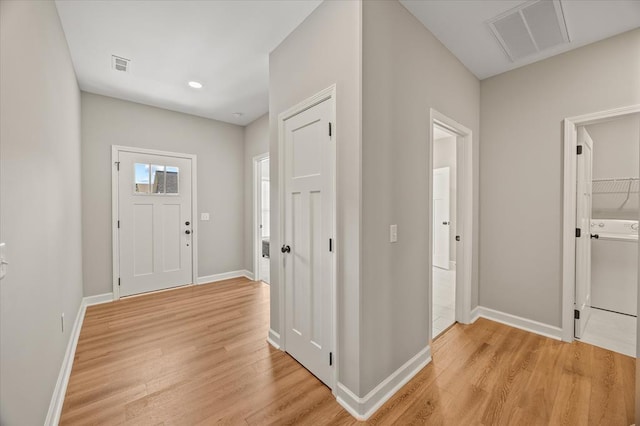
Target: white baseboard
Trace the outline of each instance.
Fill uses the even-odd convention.
[[[58,377],[50,403],[47,415],[45,421],[45,426],[57,426],[59,422],[61,414],[67,387],[72,367],[79,336],[83,321],[86,308],[83,298],[80,304],[73,327],[70,334],[69,340]]]
[[[473,309],[472,310],[470,316],[470,323],[473,324],[480,316],[480,306],[479,308],[478,306]]]
[[[267,338],[268,343],[272,345],[273,347],[277,349],[281,349],[280,340],[280,334],[276,332],[271,329],[269,329],[268,340]]]
[[[91,296],[90,296],[83,298],[83,302],[85,306],[98,305],[98,304],[107,303],[113,301],[113,293],[111,292],[112,293],[107,293]]]
[[[211,283],[234,278],[245,277],[253,281],[253,273],[247,270],[236,270],[238,271],[233,271],[201,277],[198,277],[197,284]]]
[[[528,319],[481,306],[479,306],[472,311],[472,322],[481,317],[510,326],[557,340],[561,340],[562,334],[562,329],[558,327],[553,326]]]
[[[87,306],[95,305],[113,301],[113,293],[106,293],[98,295],[86,297],[82,299],[70,334],[69,339],[61,367],[51,400],[45,421],[45,426],[57,426],[59,422],[70,376],[77,346]]]
[[[338,403],[344,407],[348,412],[358,420],[366,420],[370,417],[403,386],[408,382],[431,361],[431,348],[427,346],[393,373],[385,379],[366,395],[361,398],[356,395],[343,384],[337,383],[336,395]]]

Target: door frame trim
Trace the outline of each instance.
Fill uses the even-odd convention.
[[[331,389],[334,396],[337,391],[337,382],[340,360],[338,343],[337,288],[337,258],[340,248],[340,237],[338,233],[336,218],[337,214],[337,147],[338,126],[336,122],[336,84],[334,84],[288,109],[278,115],[278,197],[279,213],[278,222],[279,226],[278,235],[280,244],[284,241],[285,233],[285,198],[283,194],[285,186],[284,178],[285,156],[284,146],[285,142],[284,128],[286,120],[327,100],[332,100],[330,116],[332,127],[332,136],[333,140],[331,156],[333,163],[333,192],[334,202],[332,215],[334,242],[332,261],[333,270],[331,288],[332,312],[330,316],[332,323],[333,370],[331,380]],[[286,287],[284,261],[280,251],[277,246],[273,251],[278,264],[278,278],[280,338],[279,343],[281,350],[286,351],[286,338],[285,297]]]
[[[574,323],[573,312],[575,303],[576,267],[576,254],[575,239],[577,196],[576,184],[577,180],[577,127],[601,122],[631,114],[640,113],[640,104],[571,117],[563,119],[563,140],[564,148],[563,153],[564,157],[563,166],[563,209],[562,232],[562,329],[561,333],[563,341],[571,343],[574,339]]]
[[[197,193],[197,156],[193,154],[188,154],[141,148],[116,145],[112,145],[111,154],[111,170],[112,208],[112,274],[113,300],[120,300],[120,295],[118,283],[120,263],[119,252],[118,215],[119,199],[118,168],[116,164],[120,152],[127,152],[141,154],[160,155],[187,159],[191,160],[191,175],[192,183],[191,187],[192,229],[192,284],[198,284],[198,226]]]
[[[457,135],[456,142],[456,152],[462,151],[462,158],[456,157],[456,174],[462,177],[457,183],[456,198],[456,210],[462,214],[456,214],[456,235],[460,235],[463,242],[461,250],[456,249],[456,295],[455,318],[457,322],[467,324],[471,323],[471,301],[473,257],[473,195],[474,181],[473,158],[473,135],[470,129],[447,116],[430,107],[429,118],[429,136],[428,143],[429,161],[427,167],[427,175],[429,180],[428,191],[428,213],[427,224],[429,245],[427,250],[429,311],[431,315],[429,322],[429,342],[433,341],[433,217],[433,175],[434,167],[433,163],[434,145],[434,124],[442,127]],[[462,147],[458,150],[458,146]]]
[[[254,156],[252,160],[253,172],[253,213],[252,217],[253,241],[254,250],[253,251],[253,263],[254,281],[260,281],[260,263],[261,241],[260,230],[258,225],[258,221],[261,213],[262,198],[261,187],[261,177],[258,171],[260,163],[266,159],[270,158],[269,152],[268,152]],[[272,248],[270,245],[270,253]]]

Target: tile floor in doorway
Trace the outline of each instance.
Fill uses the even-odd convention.
[[[436,337],[455,322],[455,269],[446,270],[435,267],[433,269],[433,337]]]
[[[269,284],[270,280],[270,258],[262,257],[260,257],[260,274],[261,276],[256,278],[256,281],[262,281],[268,284]]]
[[[637,321],[636,317],[630,316],[593,308],[582,339],[579,341],[627,355],[632,357],[636,357],[636,331]]]

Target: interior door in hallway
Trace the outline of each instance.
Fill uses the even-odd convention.
[[[576,226],[579,230],[579,236],[576,230],[576,273],[575,306],[576,313],[575,318],[574,332],[577,339],[582,337],[591,312],[591,236],[592,194],[592,172],[593,142],[585,127],[578,127],[578,138],[577,175]]]
[[[433,241],[433,262],[434,266],[447,270],[450,268],[450,177],[450,167],[443,167],[434,170],[433,175],[433,228],[434,232]]]
[[[118,176],[118,212],[119,276],[120,280],[119,295],[124,296],[169,288],[193,283],[193,247],[192,186],[191,159],[164,155],[119,151],[118,156],[119,167]]]
[[[330,119],[334,100],[330,98],[284,121],[284,162],[281,166],[284,178],[283,196],[285,197],[283,254],[284,260],[286,351],[326,384],[332,386],[331,346],[333,339],[333,299],[332,295],[333,269],[334,207],[335,203],[333,146],[335,142],[330,133]]]

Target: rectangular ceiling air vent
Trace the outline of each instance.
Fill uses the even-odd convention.
[[[512,62],[527,56],[570,42],[560,0],[534,0],[525,3],[486,22]]]
[[[113,55],[112,56],[112,68],[117,71],[125,72],[129,72],[129,70],[130,60],[128,59]]]

